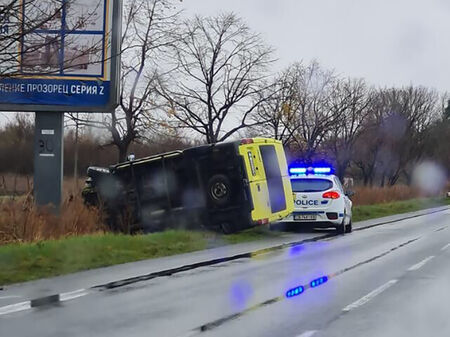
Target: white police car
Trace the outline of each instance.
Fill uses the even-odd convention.
[[[353,194],[352,192],[346,193],[342,185],[337,176],[333,175],[330,167],[297,167],[289,169],[294,197],[294,212],[282,221],[283,223],[310,224],[317,228],[324,228],[335,227],[339,234],[350,233],[352,230],[352,202],[349,197]]]

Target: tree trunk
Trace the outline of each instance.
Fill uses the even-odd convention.
[[[338,176],[341,182],[342,182],[345,176],[345,174],[346,170],[349,165],[349,162],[350,161],[346,160],[340,164],[338,164]]]
[[[119,153],[118,160],[119,163],[125,162],[127,159],[128,150],[129,144],[123,143],[119,145],[117,145]]]
[[[383,173],[381,178],[380,187],[384,187],[385,185],[385,174]]]

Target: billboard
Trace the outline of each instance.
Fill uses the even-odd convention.
[[[120,62],[121,0],[0,0],[0,111],[17,111],[106,112],[116,108],[118,99],[118,81]]]

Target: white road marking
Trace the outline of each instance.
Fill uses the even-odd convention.
[[[419,269],[425,265],[428,262],[434,258],[434,256],[430,256],[420,262],[412,266],[407,270],[409,271],[415,271]]]
[[[26,310],[31,309],[31,301],[25,301],[27,302],[23,302],[10,305],[2,307],[0,307],[0,315],[4,315],[13,313]]]
[[[318,332],[315,330],[310,330],[312,331],[307,331],[303,333],[302,334],[297,336],[298,337],[311,337]]]
[[[343,311],[348,312],[357,308],[365,304],[375,297],[383,292],[392,286],[396,283],[397,283],[397,280],[390,280],[390,281],[381,286],[363,297],[351,304],[347,306],[343,309]]]
[[[198,335],[200,332],[198,330],[194,330],[189,332],[186,334],[180,335],[177,337],[190,337]]]
[[[450,243],[441,248],[441,251],[445,251],[446,249],[450,247]]]
[[[2,296],[4,297],[0,296],[0,300],[4,299],[19,298],[22,296]]]
[[[74,291],[65,293],[61,293],[59,298],[60,302],[72,300],[86,295],[88,294],[88,291],[85,289],[81,289]]]
[[[22,302],[1,307],[0,308],[0,315],[4,315],[31,309],[31,301]],[[80,289],[75,291],[64,293],[59,294],[59,302],[67,301],[81,297],[89,294],[89,291],[86,289]],[[6,296],[5,298],[20,297],[18,296]]]

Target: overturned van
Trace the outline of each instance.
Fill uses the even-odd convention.
[[[284,150],[280,141],[262,138],[252,138],[239,141],[202,146],[129,161],[106,168],[90,167],[88,171],[88,178],[82,195],[87,204],[103,207],[108,225],[115,230],[132,230],[155,231],[170,228],[196,228],[219,229],[226,233],[231,233],[259,224],[263,224],[282,219],[293,211],[293,199]]]

